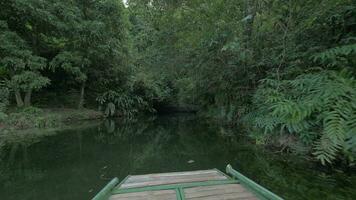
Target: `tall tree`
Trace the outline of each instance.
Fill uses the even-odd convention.
[[[67,26],[66,30],[61,33],[66,42],[59,50],[60,51],[51,63],[52,68],[62,68],[69,74],[73,76],[76,81],[80,86],[80,95],[78,101],[78,108],[83,107],[85,95],[85,90],[87,83],[99,86],[107,83],[111,81],[124,82],[124,74],[127,74],[130,66],[130,42],[128,34],[129,25],[125,9],[122,2],[114,0],[98,1],[86,1],[78,0],[71,6],[76,7],[70,10],[78,10],[75,16],[71,21],[63,21]]]
[[[7,83],[9,87],[14,93],[16,98],[17,106],[21,107],[24,106],[31,106],[31,100],[32,92],[40,89],[49,84],[49,79],[41,75],[40,71],[46,67],[46,60],[41,57],[33,55],[32,51],[28,46],[25,41],[14,32],[10,31],[5,21],[0,21],[0,40],[3,41],[0,45],[0,65],[5,68],[5,72],[8,78]],[[22,93],[25,93],[24,98]]]

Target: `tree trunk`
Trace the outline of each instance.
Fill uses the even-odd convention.
[[[251,44],[253,29],[253,25],[256,13],[256,4],[254,0],[246,0],[245,4],[246,4],[245,12],[246,18],[248,15],[248,18],[246,22],[245,29],[246,44],[247,46],[250,42]],[[248,48],[248,46],[245,47]]]
[[[24,105],[24,103],[22,99],[20,91],[17,89],[15,89],[15,93],[14,91],[17,105],[17,107],[23,107]]]
[[[26,107],[31,106],[31,99],[32,93],[32,89],[29,89],[26,93],[24,101],[24,104]]]
[[[86,82],[83,82],[81,86],[80,96],[78,105],[78,109],[82,109],[84,105],[85,88]]]

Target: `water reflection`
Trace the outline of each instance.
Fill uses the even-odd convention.
[[[287,199],[352,199],[355,195],[355,174],[328,173],[318,170],[315,165],[304,161],[293,156],[283,156],[266,151],[253,145],[245,138],[241,136],[239,129],[228,129],[215,124],[202,121],[191,115],[167,116],[145,118],[130,122],[107,120],[99,124],[91,122],[87,125],[63,130],[56,130],[34,134],[21,134],[10,137],[2,137],[0,141],[0,198],[6,200],[31,199],[89,199],[111,178],[117,176],[122,179],[129,174],[134,174],[216,168],[223,170],[227,163],[231,163],[240,171]]]

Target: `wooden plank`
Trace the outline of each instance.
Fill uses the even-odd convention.
[[[188,188],[206,186],[217,185],[232,184],[236,184],[239,182],[236,180],[226,179],[228,180],[223,180],[205,181],[201,182],[181,183],[164,185],[150,186],[146,187],[132,188],[126,188],[128,189],[122,188],[116,188],[111,192],[114,194],[124,193],[137,192],[147,191],[162,190],[170,190],[180,188]]]
[[[216,173],[206,173],[208,174],[203,174],[189,175],[171,176],[153,177],[148,177],[137,179],[134,178],[136,177],[130,178],[129,178],[124,182],[125,184],[132,183],[143,182],[156,181],[172,179],[186,179],[192,177],[222,177],[226,179],[228,178],[226,177]]]
[[[129,197],[123,198],[119,196],[113,196],[108,200],[177,200],[176,196],[174,195],[162,195],[158,196],[159,195],[155,196],[145,196]]]
[[[240,192],[238,193],[247,192],[249,191],[247,190],[240,185],[238,184],[230,184],[228,185],[222,185],[210,186],[200,187],[188,188],[184,190],[185,194],[185,197],[190,198],[192,198],[204,196],[217,195],[222,194],[233,193]]]
[[[176,200],[176,191],[174,190],[161,190],[159,191],[147,191],[134,193],[118,194],[114,195],[109,198],[109,200],[153,200],[151,199],[158,200]]]
[[[163,185],[179,183],[186,183],[202,181],[221,180],[226,180],[229,178],[215,169],[213,170],[203,170],[195,171],[181,172],[161,173],[157,174],[139,175],[131,176],[123,182],[119,187],[123,189],[127,188],[144,187],[150,186]]]
[[[133,182],[142,180],[146,179],[157,178],[167,177],[168,178],[174,176],[174,177],[181,176],[190,176],[194,175],[211,174],[219,175],[223,176],[216,170],[201,170],[197,171],[179,172],[161,173],[152,174],[140,175],[136,175],[130,176],[127,180],[127,182]]]
[[[239,184],[226,184],[228,185],[223,185],[205,186],[190,188],[184,189],[185,197],[186,199],[199,200],[222,200],[227,199],[225,200],[244,199],[258,199],[255,195]]]
[[[255,198],[257,197],[253,194],[249,192],[236,192],[234,193],[218,194],[214,195],[204,196],[189,198],[185,198],[188,200],[188,199],[195,200],[234,200],[250,198]]]
[[[193,176],[195,177],[190,177],[179,179],[172,178],[164,180],[157,180],[144,182],[128,183],[124,183],[120,186],[120,190],[122,188],[128,188],[143,187],[159,185],[163,185],[179,183],[185,183],[198,182],[205,181],[222,180],[226,180],[227,178],[223,176],[209,176],[205,177]]]
[[[157,191],[146,191],[142,192],[126,193],[120,194],[120,197],[128,197],[139,196],[152,195],[169,194],[174,194],[177,192],[174,190],[159,190]]]
[[[193,193],[197,191],[206,191],[220,189],[229,189],[242,190],[246,190],[245,187],[239,184],[232,183],[230,184],[219,185],[203,186],[199,186],[191,188],[184,189],[188,192],[191,193]]]

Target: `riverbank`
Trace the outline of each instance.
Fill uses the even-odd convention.
[[[54,128],[63,126],[63,125],[85,120],[90,120],[101,119],[105,116],[101,112],[89,109],[79,109],[59,108],[55,108],[43,109],[32,107],[21,109],[15,109],[8,113],[6,118],[0,123],[0,133],[11,130],[21,130],[37,128]]]

